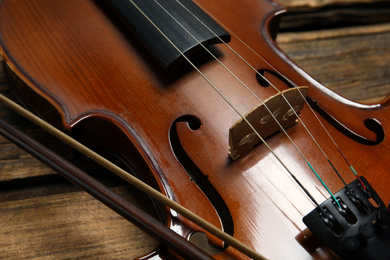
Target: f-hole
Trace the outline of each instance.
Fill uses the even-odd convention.
[[[369,118],[364,120],[364,124],[366,128],[375,133],[376,137],[375,140],[371,140],[355,132],[348,128],[321,107],[321,106],[317,101],[313,100],[309,97],[306,98],[311,107],[317,112],[334,127],[339,131],[349,138],[353,140],[362,144],[369,145],[375,145],[379,144],[383,141],[385,137],[385,133],[383,127],[379,121],[373,118]],[[275,78],[271,80],[275,80],[280,81],[288,87],[290,88],[294,87],[290,80],[277,73],[277,72],[266,69],[260,69],[256,75],[256,78],[259,84],[263,87],[270,87],[271,78]],[[269,74],[270,78],[267,74]]]
[[[186,122],[191,130],[196,131],[202,126],[200,121],[197,117],[189,115],[184,116],[180,117],[173,122],[170,129],[169,136],[170,141],[172,150],[177,159],[189,175],[191,181],[195,182],[198,187],[199,187],[209,200],[215,209],[218,214],[222,224],[223,231],[229,234],[229,235],[233,235],[234,229],[233,220],[230,212],[226,204],[221,196],[211,183],[208,181],[208,176],[203,173],[191,159],[183,147],[180,141],[178,134],[176,124],[182,122]],[[224,248],[228,247],[224,244]]]

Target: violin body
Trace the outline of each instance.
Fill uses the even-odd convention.
[[[110,151],[125,161],[131,171],[172,199],[229,233],[239,240],[270,259],[332,259],[338,256],[316,240],[301,221],[315,206],[266,147],[262,143],[234,162],[229,156],[229,129],[240,117],[195,69],[185,64],[173,72],[166,72],[105,4],[96,1],[56,0],[41,1],[3,0],[0,6],[0,45],[2,54],[16,94],[25,105],[44,119],[97,151]],[[357,171],[367,179],[387,205],[390,201],[390,194],[388,189],[390,144],[386,134],[390,127],[389,98],[376,105],[363,105],[345,99],[329,90],[303,72],[279,50],[274,41],[278,20],[285,11],[281,6],[265,0],[223,1],[198,0],[199,5],[233,33],[229,45],[257,70],[279,72],[297,85],[309,87],[308,97],[334,121],[318,116]],[[202,53],[201,59],[195,61],[199,69],[241,113],[245,114],[258,105],[260,101],[250,93],[217,61]],[[283,132],[267,138],[267,143],[319,203],[326,200],[329,195]],[[286,131],[334,193],[344,187],[302,125],[298,123]],[[212,47],[217,57],[260,98],[264,100],[276,94],[276,90],[261,85],[254,70],[249,67],[223,44],[217,44]],[[349,184],[354,177],[311,111],[306,106],[301,113],[301,118],[327,155]],[[168,226],[186,238],[197,232],[208,233],[169,209],[157,204],[157,209]],[[230,247],[213,256],[219,259],[246,259],[241,253]],[[289,85],[274,73],[264,73],[281,90],[289,89]],[[223,243],[209,234],[208,240],[214,247],[223,247]],[[237,37],[262,56],[267,63],[254,54]],[[373,132],[366,125],[367,121],[376,126]],[[203,186],[196,182],[198,177]]]

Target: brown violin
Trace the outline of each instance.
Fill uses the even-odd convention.
[[[273,2],[262,0],[225,1],[187,0],[108,0],[104,1],[54,0],[39,1],[3,0],[0,5],[0,51],[14,91],[24,106],[52,125],[97,152],[108,151],[125,163],[127,170],[171,200],[195,214],[252,250],[255,254],[247,254],[203,227],[163,204],[155,203],[163,223],[185,239],[198,245],[206,243],[205,251],[216,259],[326,259],[388,259],[390,255],[390,214],[386,204],[390,202],[390,194],[387,188],[390,144],[387,133],[390,128],[389,97],[377,105],[363,105],[345,99],[326,88],[306,74],[284,55],[274,42],[280,17],[286,10]],[[161,252],[157,251],[152,257],[171,258]]]

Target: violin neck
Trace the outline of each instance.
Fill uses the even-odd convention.
[[[171,71],[178,67],[182,62],[186,60],[185,58],[203,48],[202,45],[208,45],[230,41],[230,36],[222,27],[190,0],[179,1],[160,1],[158,5],[154,1],[132,0],[106,0],[106,1],[123,22],[153,56],[167,71]]]

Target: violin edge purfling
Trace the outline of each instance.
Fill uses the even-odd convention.
[[[234,235],[266,256],[282,257],[290,254],[299,257],[310,257],[313,252],[306,251],[295,237],[303,228],[301,222],[302,212],[306,212],[311,203],[272,161],[261,144],[255,147],[249,154],[234,162],[229,159],[227,137],[229,128],[235,121],[227,111],[226,105],[212,99],[214,95],[204,91],[205,85],[194,70],[186,68],[177,76],[170,72],[168,77],[144,47],[123,31],[115,29],[116,18],[105,19],[109,13],[86,0],[82,4],[88,18],[85,25],[69,23],[73,19],[53,20],[53,25],[42,22],[48,31],[61,31],[60,36],[40,35],[44,40],[36,40],[34,32],[23,31],[26,35],[19,34],[9,42],[10,34],[3,35],[5,27],[0,25],[2,50],[8,64],[27,86],[20,88],[27,98],[30,92],[44,100],[58,116],[55,121],[60,127],[82,139],[94,135],[87,136],[90,129],[80,129],[96,118],[105,120],[121,131],[121,135],[128,137],[134,149],[141,155],[136,158],[144,161],[156,182],[161,181],[158,187],[179,201],[193,208],[220,224],[218,213],[190,179],[173,153],[168,134],[174,121],[182,116],[195,116],[202,124],[197,130],[183,123],[177,124],[178,139],[191,159],[226,201],[234,222]],[[314,92],[315,99],[323,107],[341,110],[346,108],[328,96],[322,97],[312,80],[296,72],[296,68],[287,61],[283,60],[279,50],[273,45],[271,28],[281,8],[266,1],[248,1],[239,6],[234,0],[219,2],[221,10],[215,7],[218,3],[211,1],[199,1],[233,29],[243,31],[242,35],[252,42],[258,42],[257,50],[264,50],[266,57],[293,81],[309,87],[309,97]],[[290,149],[291,145],[285,143],[282,134],[276,134],[266,140],[280,151],[290,165],[298,164],[298,177],[313,185],[310,190],[320,189],[305,170],[299,171],[306,167]],[[331,127],[331,131],[346,146],[348,155],[355,155],[354,150],[366,149],[368,161],[376,158],[378,149],[389,147],[387,138],[375,145],[367,147],[345,137]],[[231,80],[224,74],[213,76],[215,72],[221,72],[212,60],[201,64],[200,68],[209,72],[210,79],[221,78],[224,91],[238,97],[242,93],[233,90]],[[353,114],[348,122],[352,129],[360,129],[360,122],[356,123],[354,119],[367,116],[368,112],[355,107],[346,111],[347,116]],[[33,43],[32,38],[36,43],[30,51],[36,65],[29,67],[28,52],[21,50],[17,53],[12,42]],[[302,136],[301,125],[297,124],[288,130],[311,154],[314,150]],[[243,69],[240,73],[254,85],[257,92],[272,93],[256,83],[255,73],[248,73]],[[222,44],[214,46],[221,52],[219,57],[231,65],[235,61]],[[182,222],[183,218],[169,216],[167,222],[174,228],[187,228],[189,224]],[[230,259],[243,256],[229,248],[215,257]],[[270,68],[266,63],[256,61],[250,52],[243,51],[243,55],[256,64],[256,69]],[[331,184],[332,188],[338,187],[337,181],[328,175],[325,165],[319,164],[320,171]],[[370,112],[386,127],[387,119],[379,110]],[[12,17],[4,21],[22,29],[26,21],[15,22]],[[62,15],[71,14],[73,18],[80,14],[76,10],[64,10],[57,19],[63,19]],[[383,162],[379,162],[372,171],[384,176]],[[187,238],[195,231],[202,231],[193,225],[182,233]],[[358,169],[372,165],[354,158]],[[54,52],[70,53],[71,49],[76,53],[52,58]],[[229,5],[236,7],[231,15],[223,14]],[[43,21],[53,17],[42,8],[36,15],[49,15]],[[44,108],[45,103],[40,101],[32,106],[37,110]],[[78,1],[70,1],[67,8],[73,8],[79,5]],[[229,46],[239,46],[238,41],[233,36]],[[303,109],[300,117],[309,118],[307,109]],[[254,25],[241,21],[247,16]],[[91,104],[96,105],[99,100],[106,102],[94,108]],[[210,236],[211,241],[219,246],[220,242]],[[104,24],[94,20],[98,17],[104,19]],[[323,254],[327,255],[327,248],[322,246]],[[195,194],[202,196],[194,203]],[[288,187],[278,187],[279,181]],[[379,194],[385,190],[379,184]],[[44,75],[39,74],[40,70],[49,72]],[[45,46],[53,40],[55,45]],[[125,132],[131,127],[135,132]],[[284,250],[274,250],[279,245]],[[389,200],[386,192],[383,200]],[[323,139],[324,134],[315,132]],[[52,3],[46,8],[55,8]],[[104,25],[101,31],[95,28]],[[64,92],[73,93],[67,97]],[[31,88],[26,93],[24,87]],[[368,173],[370,180],[374,174]],[[66,85],[72,86],[64,91]],[[318,160],[314,155],[310,159]],[[162,173],[165,179],[157,175]],[[1,16],[7,15],[0,11]],[[104,128],[95,131],[108,130]]]

